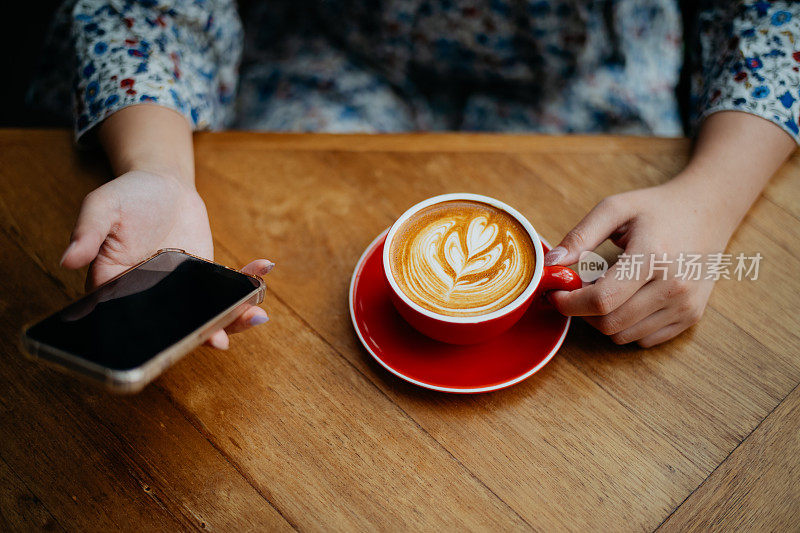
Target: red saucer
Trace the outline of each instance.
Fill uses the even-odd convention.
[[[561,315],[543,298],[534,303],[519,322],[507,332],[482,344],[462,346],[452,345],[433,340],[416,331],[404,321],[396,311],[389,297],[389,287],[383,272],[382,251],[386,234],[385,230],[367,248],[355,267],[350,287],[350,312],[354,327],[363,345],[376,361],[396,376],[422,387],[446,392],[465,393],[487,392],[507,387],[528,378],[549,362],[563,342],[570,324],[570,319]],[[550,248],[543,242],[544,252]]]

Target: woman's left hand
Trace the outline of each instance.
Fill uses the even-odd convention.
[[[642,260],[640,276],[632,276],[631,262],[619,261],[594,283],[572,292],[556,291],[550,294],[551,301],[560,312],[569,316],[581,316],[594,327],[611,338],[617,344],[636,342],[645,348],[670,340],[700,320],[715,282],[705,279],[705,269],[700,280],[687,280],[677,276],[677,258],[682,254],[702,254],[701,262],[706,260],[707,254],[723,252],[732,231],[732,225],[703,200],[709,197],[679,182],[670,182],[659,186],[627,192],[605,198],[564,237],[560,244],[545,256],[545,264],[569,265],[578,261],[582,252],[593,250],[608,237],[630,257]],[[652,258],[656,260],[654,271],[649,270]],[[667,267],[666,273],[660,267]]]
[[[62,266],[75,269],[91,264],[86,281],[86,290],[92,290],[163,248],[178,248],[203,258],[213,259],[213,242],[205,204],[195,190],[169,174],[132,170],[106,183],[88,195],[83,202],[69,245],[61,260]],[[268,321],[268,316],[262,307],[249,305],[242,308],[242,312],[232,324],[213,333],[206,343],[221,350],[229,347],[228,333],[236,333]],[[262,276],[269,272],[274,265],[266,259],[257,259],[241,269],[244,273]]]

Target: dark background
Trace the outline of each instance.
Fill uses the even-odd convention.
[[[4,12],[0,24],[0,41],[1,45],[0,66],[3,81],[0,85],[0,127],[62,125],[58,120],[51,116],[32,110],[25,105],[25,95],[29,84],[34,75],[38,59],[51,18],[61,0],[11,0],[2,4]]]

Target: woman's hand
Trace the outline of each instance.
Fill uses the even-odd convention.
[[[630,257],[643,254],[642,276],[637,279],[617,275],[622,267],[619,262],[594,284],[569,293],[561,291],[551,293],[551,301],[564,315],[584,316],[588,322],[619,344],[635,342],[645,348],[667,341],[697,322],[703,314],[714,282],[705,278],[705,272],[697,282],[676,277],[677,259],[681,254],[703,254],[703,260],[709,259],[706,254],[723,252],[732,234],[771,176],[796,147],[794,140],[775,124],[757,116],[735,111],[720,111],[710,115],[703,123],[687,167],[671,181],[660,186],[628,192],[608,197],[595,207],[545,258],[545,263],[567,265],[577,262],[583,251],[592,250],[609,237]],[[651,254],[659,263],[665,253],[668,262],[666,276],[659,271],[648,277]]]
[[[213,244],[205,204],[193,187],[165,174],[133,170],[109,182],[87,195],[82,205],[70,242],[61,260],[62,266],[75,269],[91,264],[86,281],[87,290],[93,289],[163,248],[178,248],[201,257],[213,259]],[[266,322],[268,318],[264,310],[256,306],[250,306],[237,320],[226,329],[230,333],[241,331],[250,326]],[[248,264],[242,271],[257,275],[265,275],[272,267],[272,262],[262,259]],[[207,341],[214,347],[227,349],[229,341],[225,331],[219,330]]]
[[[623,262],[618,262],[593,284],[572,292],[558,291],[551,293],[551,300],[559,311],[568,316],[580,316],[618,344],[636,342],[644,348],[669,340],[697,322],[702,315],[714,284],[712,280],[687,280],[675,276],[678,256],[682,254],[708,254],[723,251],[733,229],[727,221],[716,215],[705,198],[697,196],[678,180],[660,186],[623,193],[603,199],[545,258],[545,264],[571,264],[577,262],[582,251],[593,250],[608,237],[628,255],[642,259],[641,276],[631,276],[632,272]],[[659,270],[650,273],[651,256],[657,260],[657,267],[667,267],[666,275]],[[667,261],[661,264],[665,253]]]

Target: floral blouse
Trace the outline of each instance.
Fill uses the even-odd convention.
[[[276,131],[387,132],[418,130],[469,130],[559,133],[598,132],[676,136],[714,111],[736,110],[754,114],[776,123],[800,143],[800,1],[692,1],[692,13],[681,12],[678,0],[309,0],[252,2],[240,11],[232,0],[69,0],[60,7],[43,59],[41,75],[30,91],[30,100],[53,110],[68,109],[71,94],[75,132],[79,139],[107,116],[127,106],[144,103],[166,106],[183,114],[196,129],[239,128]],[[682,79],[689,80],[685,110],[678,104]]]

